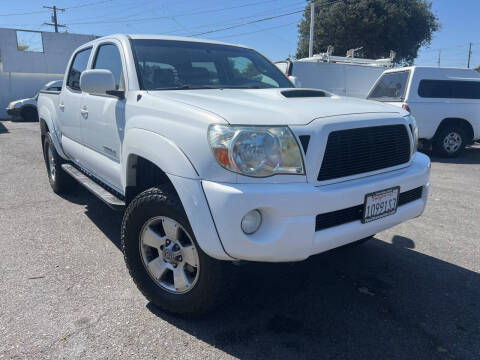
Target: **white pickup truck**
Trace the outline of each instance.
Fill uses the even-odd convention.
[[[113,35],[97,39],[78,48],[71,57],[60,93],[45,92],[39,95],[38,107],[44,156],[51,188],[57,193],[69,192],[78,181],[114,209],[125,209],[121,232],[124,256],[131,275],[142,293],[158,306],[174,313],[189,314],[205,312],[223,298],[230,283],[229,264],[240,260],[272,262],[299,261],[333,248],[367,239],[376,233],[422,214],[428,197],[430,164],[428,157],[416,151],[417,131],[415,119],[403,109],[382,103],[336,96],[320,90],[295,88],[278,68],[253,49],[210,41],[149,35]]]

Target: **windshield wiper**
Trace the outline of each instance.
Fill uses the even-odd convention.
[[[159,88],[149,89],[152,90],[189,90],[208,89],[215,89],[215,87],[207,86],[194,86],[189,84],[185,84],[177,87]]]

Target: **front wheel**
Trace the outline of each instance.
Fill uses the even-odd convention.
[[[224,262],[213,259],[203,252],[197,243],[184,210],[173,188],[168,186],[157,188],[152,188],[141,193],[130,203],[125,213],[122,224],[122,248],[127,266],[134,281],[141,292],[159,308],[173,313],[185,315],[198,315],[209,311],[223,299],[227,293],[228,281],[228,272]]]
[[[460,155],[464,151],[467,141],[467,137],[465,132],[462,127],[454,126],[447,126],[440,130],[436,137],[434,141],[434,149],[437,154],[444,157],[456,157]]]

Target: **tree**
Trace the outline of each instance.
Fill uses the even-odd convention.
[[[363,57],[372,58],[388,57],[391,49],[396,52],[395,62],[411,64],[416,57],[420,47],[430,44],[433,33],[440,28],[438,18],[431,12],[431,2],[424,0],[316,0],[315,4],[313,53],[326,52],[328,45],[334,45],[334,54],[344,56],[349,49],[362,47],[358,54]],[[296,57],[300,58],[308,56],[308,52],[310,17],[310,4],[307,4],[301,21],[298,26],[299,36]]]

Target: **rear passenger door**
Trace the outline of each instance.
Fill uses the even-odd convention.
[[[82,125],[83,141],[85,145],[85,160],[88,170],[108,185],[121,192],[120,164],[121,144],[123,139],[125,124],[125,99],[120,99],[114,96],[83,93],[81,107],[83,112]],[[110,70],[114,76],[117,90],[125,90],[124,65],[120,44],[113,41],[109,41],[100,44],[95,48],[91,68]]]
[[[82,72],[87,68],[92,49],[91,48],[82,49],[75,54],[69,66],[65,87],[61,92],[59,96],[59,102],[58,117],[60,125],[60,129],[62,134],[62,146],[67,155],[76,162],[80,162],[82,155],[81,109],[82,93],[80,87],[80,77]]]

